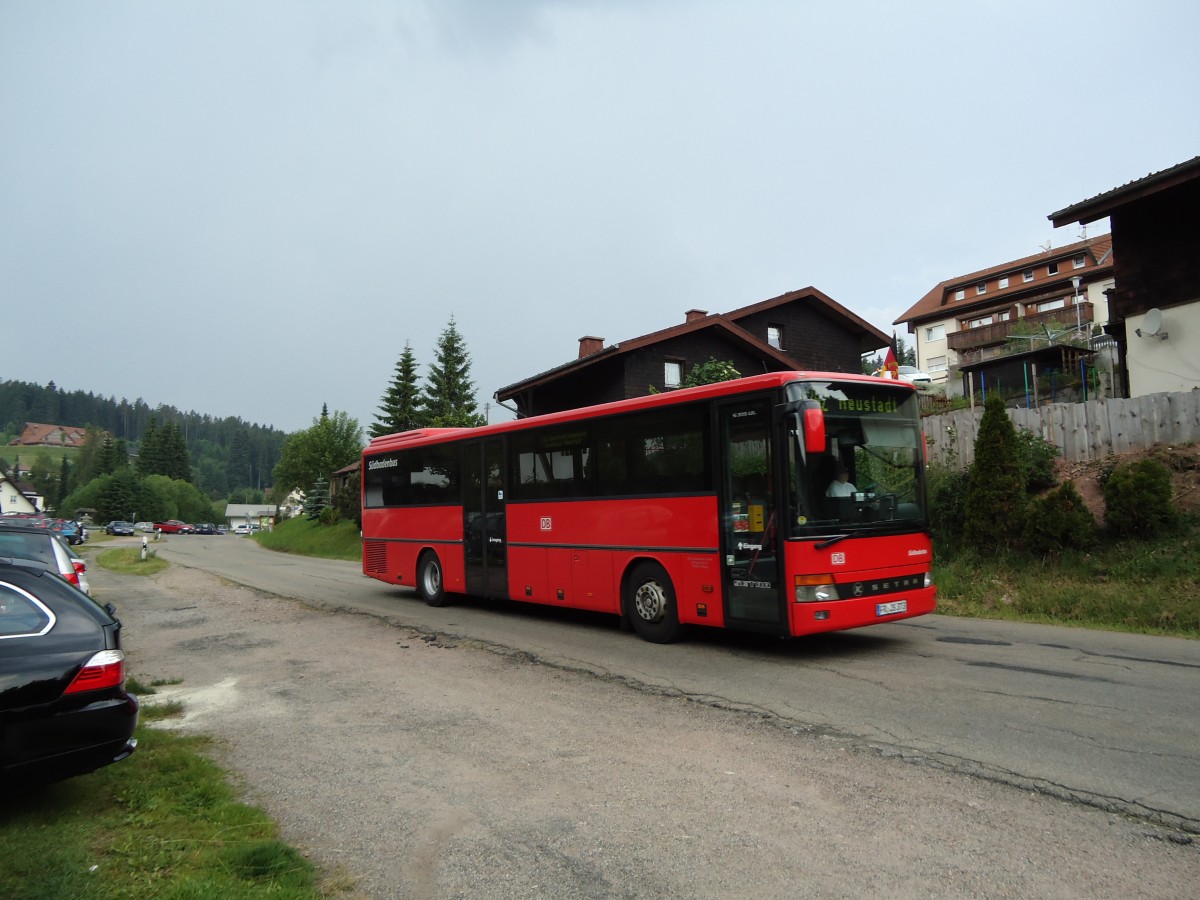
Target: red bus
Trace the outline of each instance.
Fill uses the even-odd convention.
[[[577,608],[617,614],[645,639],[662,643],[677,639],[683,626],[723,627],[789,636],[852,628],[925,614],[935,609],[924,475],[925,453],[915,390],[905,382],[841,373],[778,372],[476,428],[418,430],[372,439],[362,461],[363,572],[386,582],[414,587],[434,607],[455,593]]]

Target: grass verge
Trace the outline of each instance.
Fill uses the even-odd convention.
[[[314,868],[298,851],[278,840],[274,823],[261,810],[238,802],[222,771],[203,755],[210,739],[138,727],[139,749],[132,757],[91,774],[35,790],[6,795],[0,817],[0,896],[35,900],[70,897],[107,898],[251,898],[267,895],[283,898],[321,898]]]
[[[269,532],[259,532],[252,537],[263,546],[276,551],[323,558],[360,561],[362,557],[362,547],[359,527],[353,520],[346,520],[327,526],[302,516],[284,520],[278,524]]]
[[[1173,535],[1145,541],[1109,542],[1092,551],[1069,551],[1056,558],[1034,558],[1018,554],[985,555],[962,551],[951,557],[935,558],[934,574],[939,594],[939,612],[952,615],[1066,625],[1200,639],[1200,528],[1189,522]]]
[[[96,563],[103,568],[122,574],[151,575],[163,571],[168,565],[167,561],[158,557],[154,549],[148,550],[146,560],[141,559],[141,546],[125,548],[113,549],[100,552],[96,557]]]

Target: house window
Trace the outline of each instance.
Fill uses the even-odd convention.
[[[1011,311],[1004,311],[998,315],[998,321],[1009,321],[1011,318]]]
[[[965,297],[965,289],[960,289],[956,291],[955,298],[957,300],[963,300]]]
[[[1023,272],[1023,281],[1027,283],[1033,281],[1034,277],[1034,272],[1032,269],[1028,269]]]
[[[1059,270],[1059,264],[1056,262],[1048,264],[1047,269],[1047,275],[1054,275],[1058,274]]]
[[[990,325],[993,323],[993,316],[990,315],[982,317],[970,321],[968,324],[970,328],[980,327]]]
[[[925,328],[925,341],[928,342],[943,340],[945,335],[945,324],[938,324],[940,325],[930,326]]]
[[[1073,268],[1078,269],[1085,267],[1085,256],[1080,255],[1074,257],[1073,262]]]
[[[768,325],[767,332],[768,344],[773,348],[783,350],[783,327],[780,325]]]
[[[926,362],[926,371],[930,373],[939,372],[943,372],[947,370],[947,359],[945,356],[929,357]]]
[[[666,388],[678,388],[682,382],[682,373],[683,365],[682,361],[676,360],[667,360],[664,365],[664,384]]]
[[[982,295],[986,293],[987,287],[986,282],[981,282],[976,285],[976,295]]]
[[[1037,307],[1038,312],[1044,312],[1056,310],[1065,308],[1066,302],[1065,298],[1058,298],[1060,299],[1039,303]]]
[[[1007,288],[1009,285],[1009,277],[1006,276],[999,279],[998,284],[998,288],[1001,289]]]

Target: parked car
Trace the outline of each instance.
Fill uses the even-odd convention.
[[[30,561],[57,575],[86,593],[91,591],[85,577],[86,564],[57,533],[47,528],[41,528],[18,524],[21,520],[3,520],[0,524],[0,560],[15,559]]]
[[[239,524],[234,527],[234,533],[238,535],[245,535],[251,533],[251,526],[248,524]]]
[[[153,533],[154,529],[154,523],[150,522],[138,522],[133,525],[136,532]]]
[[[917,384],[932,384],[932,376],[912,366],[903,365],[898,367],[898,374],[900,379]]]
[[[24,785],[76,776],[127,758],[138,746],[132,735],[138,721],[139,700],[125,689],[124,655],[120,643],[121,625],[111,604],[105,607],[28,560],[0,561],[0,782]]]
[[[88,538],[86,529],[81,522],[62,519],[53,519],[48,526],[66,540],[68,544],[77,545],[84,543]]]
[[[133,524],[126,521],[112,521],[106,525],[105,530],[107,534],[117,536],[131,536],[135,533]]]
[[[153,524],[153,529],[164,534],[187,534],[194,533],[194,526],[176,519],[171,519],[164,522],[157,522]]]
[[[202,523],[195,526],[195,533],[205,535],[216,535],[221,533],[216,525],[209,523]]]

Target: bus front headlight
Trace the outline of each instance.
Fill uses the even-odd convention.
[[[800,603],[825,602],[838,599],[836,586],[830,574],[821,574],[819,575],[796,575],[795,580],[795,602]]]

